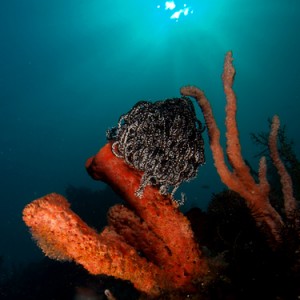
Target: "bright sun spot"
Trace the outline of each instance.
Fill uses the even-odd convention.
[[[165,4],[165,8],[166,10],[170,9],[171,10],[175,9],[176,5],[175,5],[174,1],[166,1]]]
[[[188,16],[189,14],[193,14],[193,11],[191,7],[186,4],[179,6],[176,5],[175,1],[165,1],[164,3],[164,9],[167,11],[172,11],[172,13],[167,13],[169,14],[169,18],[174,20],[177,22],[181,16]],[[162,5],[157,5],[157,8],[160,9],[163,7]]]

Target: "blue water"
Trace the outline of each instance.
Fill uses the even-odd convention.
[[[238,96],[238,121],[243,154],[256,168],[257,160],[252,157],[259,151],[250,140],[249,133],[269,130],[267,119],[278,113],[282,123],[287,125],[288,134],[295,142],[295,149],[299,154],[300,76],[300,0],[210,0],[185,2],[190,9],[188,15],[181,14],[179,19],[170,19],[173,12],[164,9],[164,2],[147,0],[139,1],[100,0],[96,1],[64,0],[39,1],[1,0],[0,5],[0,182],[1,189],[0,206],[0,255],[9,263],[23,262],[40,258],[42,254],[32,241],[21,218],[22,208],[32,200],[54,191],[63,193],[68,185],[93,189],[104,188],[101,184],[92,180],[87,174],[84,167],[85,160],[96,152],[105,142],[105,130],[116,124],[120,115],[126,112],[139,100],[159,100],[179,96],[179,88],[190,83],[204,89],[210,101],[220,128],[224,134],[225,103],[221,79],[223,59],[226,51],[232,50],[237,71],[235,89]],[[182,187],[188,198],[184,210],[196,205],[205,209],[213,193],[221,191],[223,187],[214,168],[206,138],[207,163],[200,169],[198,178]],[[178,3],[177,9],[184,8],[183,3]]]

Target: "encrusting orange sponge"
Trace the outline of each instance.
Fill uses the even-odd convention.
[[[135,192],[139,186],[142,174],[130,167],[121,159],[112,154],[110,142],[108,143],[93,157],[87,160],[86,167],[89,173],[94,179],[101,180],[107,183],[126,200],[131,208],[119,205],[113,207],[109,212],[109,225],[99,234],[78,217],[70,208],[68,202],[63,196],[53,193],[36,200],[26,206],[23,212],[23,219],[31,231],[34,238],[47,256],[60,260],[73,260],[80,264],[92,274],[104,274],[131,281],[137,289],[149,295],[157,295],[164,291],[179,290],[189,292],[195,290],[194,281],[207,274],[208,267],[195,240],[189,221],[178,209],[177,203],[168,196],[161,195],[158,189],[152,186],[147,186],[141,198],[136,196]],[[139,256],[140,251],[144,257]]]

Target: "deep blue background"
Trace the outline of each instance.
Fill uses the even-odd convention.
[[[0,208],[0,253],[9,263],[24,261],[41,256],[41,251],[34,245],[21,218],[23,207],[32,200],[54,191],[64,193],[67,185],[84,186],[94,189],[104,187],[88,177],[84,167],[85,160],[96,152],[105,142],[105,132],[107,128],[115,125],[120,115],[126,112],[139,100],[157,100],[179,96],[179,87],[190,83],[204,89],[212,104],[217,121],[223,133],[225,103],[221,79],[223,59],[226,51],[233,50],[237,72],[235,87],[238,98],[238,120],[244,157],[252,162],[255,168],[258,161],[252,157],[259,151],[250,140],[249,133],[268,130],[267,118],[279,114],[282,124],[287,124],[289,136],[294,139],[299,154],[300,72],[300,0],[200,0],[187,2],[195,12],[177,22],[169,19],[170,13],[156,7],[160,1],[62,0],[41,1],[37,0],[1,0],[0,5],[0,182],[1,189]],[[212,194],[223,190],[213,165],[207,143],[207,164],[200,169],[198,178],[183,187],[189,199],[183,210],[195,205],[205,208]]]

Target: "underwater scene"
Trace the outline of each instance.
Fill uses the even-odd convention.
[[[300,98],[300,0],[214,0],[160,1],[64,0],[40,1],[1,0],[0,5],[0,187],[0,300],[139,300],[154,299],[245,300],[249,299],[292,300],[300,299],[300,140],[299,134]]]

